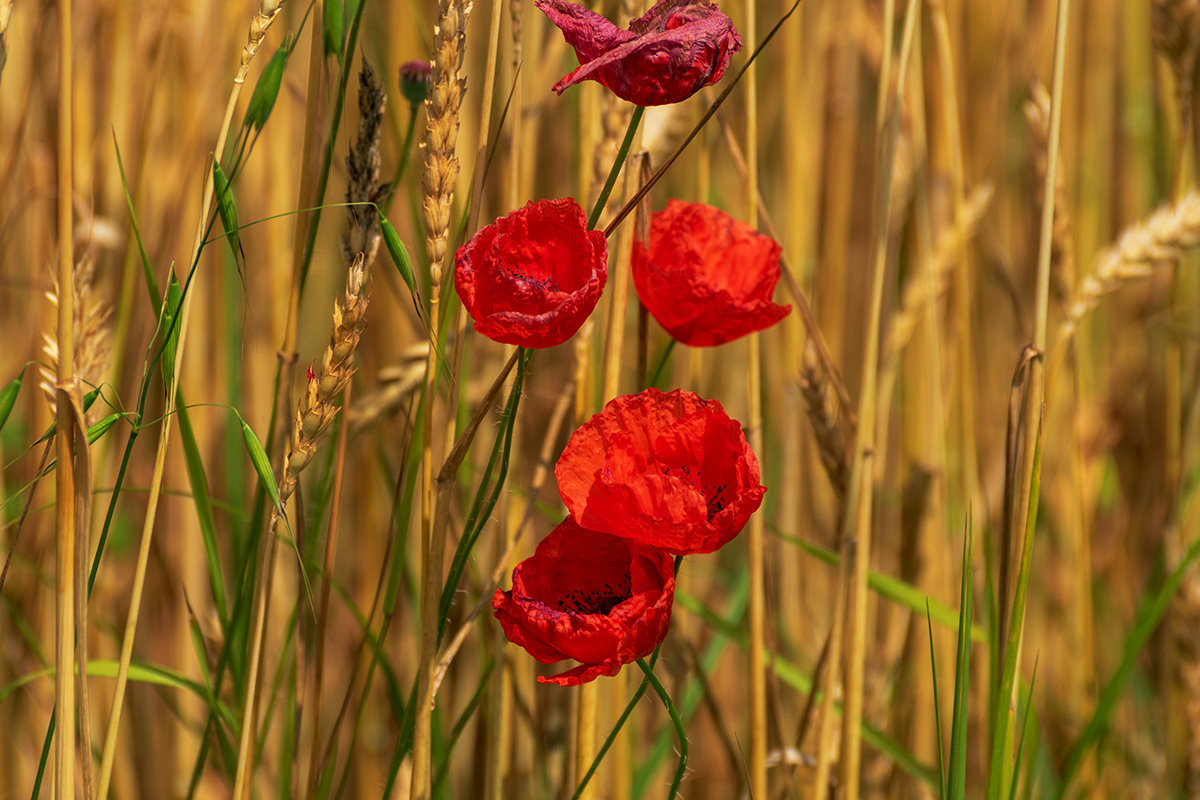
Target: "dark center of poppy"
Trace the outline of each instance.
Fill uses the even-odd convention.
[[[618,605],[631,597],[631,574],[625,573],[615,586],[609,582],[605,582],[602,587],[590,589],[572,589],[556,602],[559,609],[577,613],[607,615]]]
[[[725,495],[727,484],[723,484],[715,487],[707,485],[698,471],[684,465],[676,467],[663,467],[663,474],[673,477],[690,485],[702,494],[706,501],[707,520],[711,521],[729,503]]]
[[[542,277],[536,277],[520,267],[509,264],[502,264],[501,268],[504,272],[522,282],[543,291],[550,291],[555,292],[560,291],[559,287],[552,277],[548,276]]]

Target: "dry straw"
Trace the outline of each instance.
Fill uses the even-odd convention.
[[[433,429],[438,344],[439,302],[453,196],[459,165],[455,150],[459,126],[459,112],[465,89],[463,71],[466,25],[473,4],[464,0],[440,0],[433,52],[430,94],[426,101],[427,127],[421,146],[424,154],[424,168],[422,212],[430,266],[431,292],[431,344],[426,367],[424,445],[422,454],[421,619],[416,717],[414,732],[410,796],[415,800],[428,797],[431,750],[432,675],[437,633],[437,599],[440,594],[445,528],[435,524]]]
[[[1075,270],[1071,214],[1066,199],[1065,176],[1059,169],[1054,176],[1054,215],[1051,233],[1051,272],[1052,288],[1059,297],[1067,297],[1075,283]],[[1024,104],[1024,113],[1029,124],[1032,140],[1031,152],[1037,189],[1037,207],[1042,206],[1048,158],[1050,110],[1050,98],[1047,88],[1037,81],[1031,88],[1031,98]]]

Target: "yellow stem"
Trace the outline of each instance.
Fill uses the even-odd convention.
[[[56,594],[55,707],[58,729],[55,745],[55,792],[57,797],[74,798],[76,709],[74,677],[75,617],[74,589],[76,552],[75,532],[74,439],[75,426],[69,397],[74,381],[74,269],[72,201],[73,191],[73,123],[72,119],[73,75],[72,11],[71,0],[59,0],[60,52],[59,61],[57,214],[58,218],[58,364],[56,401],[57,405],[56,534]]]
[[[856,800],[859,794],[867,615],[869,566],[871,553],[879,346],[891,200],[891,182],[907,66],[921,3],[914,0],[907,11],[894,95],[890,86],[882,86],[880,91],[891,95],[889,109],[879,120],[874,214],[873,218],[871,291],[865,353],[862,369],[859,419],[842,533],[843,557],[853,559],[851,592],[846,635],[846,682],[842,738],[842,786],[845,800]],[[890,42],[885,42],[885,60],[892,58]],[[892,27],[885,17],[885,31]]]

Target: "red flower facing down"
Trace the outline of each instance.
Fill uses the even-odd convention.
[[[560,495],[579,525],[639,541],[677,555],[714,552],[736,536],[759,505],[766,490],[760,483],[759,465],[737,421],[729,419],[718,401],[703,399],[691,392],[678,390],[665,394],[652,388],[635,395],[617,396],[600,412],[574,432],[555,468]]]
[[[785,318],[792,308],[772,303],[773,291],[780,278],[780,247],[774,240],[709,205],[671,200],[665,210],[652,214],[650,243],[634,242],[632,273],[638,295],[646,308],[675,340],[694,346],[715,346],[766,328]]]
[[[591,313],[602,294],[607,275],[606,239],[601,231],[588,231],[583,211],[572,198],[532,202],[483,228],[457,252],[454,284],[463,303],[475,322],[476,331],[498,342],[538,348],[560,344],[572,336]]]
[[[572,658],[582,665],[554,676],[537,678],[541,682],[572,686],[588,682],[600,675],[614,676],[623,665],[650,654],[665,637],[670,620],[675,584],[673,561],[665,552],[636,542],[580,528],[569,516],[537,546],[534,555],[515,566],[512,591],[497,590],[491,603],[508,639],[544,664]]]
[[[581,66],[552,87],[560,94],[568,87],[587,79],[596,80],[621,98],[640,106],[664,105],[679,102],[689,97],[705,85],[714,83],[722,77],[733,54],[741,49],[742,42],[731,20],[707,0],[661,0],[643,16],[631,22],[628,30],[622,30],[600,15],[565,0],[536,0],[536,4],[563,33],[565,39],[575,50]]]

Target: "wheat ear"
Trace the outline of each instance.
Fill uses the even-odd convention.
[[[1063,344],[1071,337],[1084,317],[1097,307],[1102,297],[1118,288],[1124,282],[1149,275],[1154,268],[1175,263],[1184,249],[1200,244],[1200,194],[1193,191],[1174,204],[1161,208],[1145,220],[1127,229],[1113,246],[1103,253],[1092,271],[1077,288],[1058,331],[1058,341]]]

